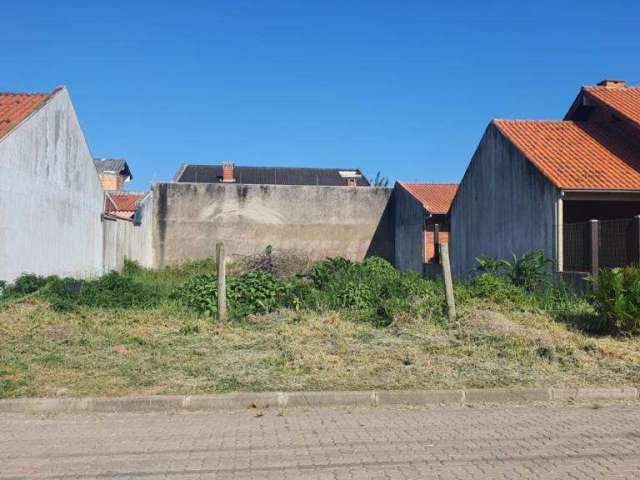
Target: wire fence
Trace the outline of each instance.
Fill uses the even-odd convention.
[[[637,217],[602,221],[596,223],[596,237],[598,241],[597,251],[593,252],[591,243],[591,222],[584,222],[565,224],[563,236],[563,271],[589,272],[592,268],[593,257],[595,253],[598,268],[612,268],[625,266],[633,263],[637,263],[640,259],[640,252],[639,221]]]
[[[589,235],[589,222],[581,222],[579,223],[565,224],[563,238],[563,269],[566,271],[589,271],[591,264],[590,244]]]

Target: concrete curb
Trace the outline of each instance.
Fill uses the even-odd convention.
[[[510,389],[506,388],[490,389],[390,391],[312,392],[300,392],[244,393],[187,396],[173,395],[119,397],[77,398],[45,398],[0,400],[0,413],[25,413],[38,414],[61,413],[154,413],[184,411],[208,411],[302,407],[368,407],[402,405],[407,406],[459,406],[479,404],[524,404],[536,402],[596,401],[619,400],[638,400],[639,394],[638,389],[633,387],[615,388],[550,388]]]

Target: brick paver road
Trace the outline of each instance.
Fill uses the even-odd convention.
[[[8,415],[0,417],[0,479],[30,478],[65,479],[79,478],[186,479],[264,479],[345,479],[506,478],[565,479],[640,478],[640,407],[633,405],[596,408],[585,407],[540,407],[456,409],[402,409],[398,408],[290,410],[280,415],[275,411],[255,412],[160,415],[135,415],[129,414],[38,417]]]

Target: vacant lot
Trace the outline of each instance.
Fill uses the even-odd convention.
[[[272,313],[221,322],[191,312],[172,302],[151,308],[112,309],[79,306],[70,311],[53,311],[47,301],[33,295],[0,304],[0,397],[193,393],[243,391],[389,388],[393,389],[474,387],[524,385],[619,385],[640,383],[640,342],[636,339],[585,334],[564,316],[572,312],[576,319],[589,318],[589,305],[575,299],[560,315],[553,309],[501,298],[478,298],[459,288],[460,325],[449,325],[437,314],[415,317],[398,315],[387,325],[374,324],[350,313],[283,310]]]

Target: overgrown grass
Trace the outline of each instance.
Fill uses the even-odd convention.
[[[321,264],[302,277],[284,279],[272,273],[267,282],[252,276],[260,287],[275,282],[264,296],[242,291],[250,281],[235,293],[249,304],[258,297],[271,305],[257,312],[246,311],[223,323],[187,305],[177,293],[191,282],[216,271],[211,260],[155,272],[128,263],[122,274],[85,282],[52,278],[22,280],[22,286],[9,288],[0,304],[0,396],[107,395],[249,391],[390,388],[446,388],[523,385],[609,385],[636,384],[640,379],[640,341],[634,338],[591,335],[574,326],[596,316],[590,301],[562,289],[549,288],[526,290],[503,277],[488,273],[455,288],[461,322],[449,326],[445,319],[444,298],[440,283],[397,272],[378,259],[356,265],[337,260]],[[238,271],[235,279],[258,270]]]

